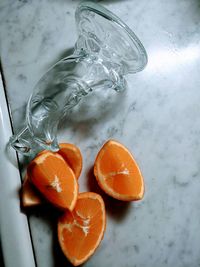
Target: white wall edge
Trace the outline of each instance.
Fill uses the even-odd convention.
[[[10,151],[12,155],[12,163],[8,158],[6,154],[6,146],[12,133],[11,126],[5,94],[3,86],[1,74],[0,75],[0,236],[2,251],[5,267],[36,267],[35,263],[29,228],[28,223],[27,217],[20,209],[20,205],[19,190],[21,186],[21,181],[19,172],[18,167],[16,154],[14,150]]]

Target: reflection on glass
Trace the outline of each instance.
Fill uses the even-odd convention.
[[[141,71],[145,66],[147,62],[147,56],[144,48],[141,43],[132,31],[117,17],[105,8],[91,2],[84,2],[77,7],[75,16],[79,35],[75,47],[73,55],[63,59],[53,66],[39,81],[35,87],[27,105],[26,126],[18,133],[10,138],[10,145],[18,151],[28,155],[33,155],[41,149],[46,149],[54,151],[58,150],[57,135],[57,128],[62,117],[67,115],[71,109],[89,94],[96,90],[101,90],[103,94],[107,90],[114,90],[118,92],[124,89],[126,85],[124,75]]]

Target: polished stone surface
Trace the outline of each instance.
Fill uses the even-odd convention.
[[[87,109],[87,103],[82,104],[80,117],[76,111],[70,120],[63,122],[59,136],[60,141],[76,143],[80,148],[84,158],[84,166],[80,182],[80,191],[91,190],[99,190],[93,180],[91,168],[96,154],[103,143],[110,138],[115,138],[124,144],[131,150],[139,164],[145,180],[146,190],[144,200],[136,203],[121,203],[105,197],[107,212],[107,228],[104,239],[96,253],[84,266],[106,267],[110,266],[121,267],[189,267],[200,267],[200,203],[199,199],[200,185],[200,89],[200,0],[139,1],[133,0],[100,1],[130,26],[140,38],[146,48],[149,58],[148,66],[143,72],[127,76],[128,88],[122,95],[116,96],[116,101],[108,108],[107,98],[103,103],[109,112],[101,112],[100,106],[98,116],[82,112]],[[79,1],[28,1],[9,1],[0,1],[0,55],[15,129],[19,129],[25,114],[25,106],[33,86],[46,70],[59,59],[68,54],[76,41],[74,11]],[[64,266],[65,260],[61,252],[56,251],[56,234],[55,230],[56,216],[49,211],[36,211],[30,215],[30,220],[38,267],[47,267]],[[97,96],[91,96],[91,100]]]

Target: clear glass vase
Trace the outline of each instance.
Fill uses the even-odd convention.
[[[98,89],[102,91],[102,95],[105,90],[114,90],[117,92],[123,90],[126,85],[124,76],[129,73],[135,73],[142,70],[147,63],[147,54],[142,44],[133,32],[115,15],[103,7],[95,3],[89,2],[84,2],[77,7],[75,15],[78,32],[78,39],[75,45],[74,53],[70,56],[61,60],[52,67],[39,81],[36,85],[30,98],[27,105],[26,126],[18,133],[10,138],[10,145],[16,150],[26,155],[33,155],[40,150],[45,149],[56,151],[58,150],[57,134],[57,130],[60,120],[69,113],[70,110],[89,94]]]

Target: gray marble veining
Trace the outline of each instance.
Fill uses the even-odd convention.
[[[199,200],[200,184],[200,89],[200,2],[196,0],[145,1],[128,0],[124,1],[100,1],[128,24],[140,38],[147,50],[149,61],[147,68],[143,72],[127,77],[129,89],[119,96],[111,104],[106,97],[101,102],[104,106],[104,114],[100,105],[96,111],[89,112],[87,102],[82,104],[80,111],[76,110],[70,119],[63,121],[59,135],[60,141],[75,143],[80,147],[84,158],[84,166],[80,181],[80,190],[98,190],[91,174],[91,169],[98,150],[107,139],[114,138],[122,142],[132,151],[140,166],[145,180],[146,190],[144,201],[127,204],[106,198],[106,204],[108,219],[105,237],[96,253],[84,266],[91,267],[106,267],[111,266],[122,267],[189,267],[200,267],[200,204]],[[74,17],[75,8],[79,1],[13,1],[0,1],[0,55],[15,129],[19,129],[25,116],[25,104],[35,83],[52,64],[69,53],[77,38]],[[55,230],[56,219],[46,212],[37,211],[30,216],[30,220],[38,267],[53,267],[67,264],[61,252],[56,251]]]

